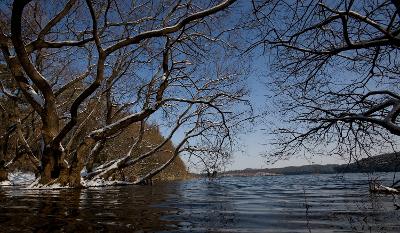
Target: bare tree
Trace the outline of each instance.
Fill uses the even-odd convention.
[[[236,47],[231,44],[227,35],[232,29],[223,25],[230,16],[227,10],[236,0],[195,2],[191,1],[138,1],[133,2],[113,0],[94,1],[86,0],[52,1],[52,5],[47,1],[16,0],[2,4],[10,9],[1,12],[7,23],[3,23],[0,41],[3,56],[19,89],[28,103],[39,117],[41,126],[40,141],[43,146],[40,152],[40,176],[37,182],[41,185],[58,184],[81,187],[81,172],[86,165],[90,171],[84,176],[85,180],[108,179],[112,174],[125,167],[134,165],[159,151],[168,140],[182,135],[171,159],[137,180],[136,184],[157,174],[170,164],[178,154],[189,150],[202,138],[213,142],[213,138],[218,138],[218,145],[222,150],[234,141],[230,130],[248,117],[244,107],[236,107],[248,103],[242,99],[246,94],[239,57],[235,60]],[[90,161],[99,154],[105,142],[117,136],[132,124],[141,124],[140,131],[125,156],[94,167]],[[144,153],[140,152],[147,120],[154,120],[170,131],[164,141]],[[103,106],[94,104],[98,98],[105,98],[106,104],[104,121],[80,140],[76,135],[84,133],[81,126],[98,117],[95,113]],[[215,28],[216,22],[221,27]],[[117,103],[121,108],[115,108]]]
[[[254,23],[260,27],[256,28],[258,40],[251,48],[264,48],[272,57],[271,74],[279,112],[286,119],[285,126],[281,125],[276,129],[278,150],[275,154],[279,158],[302,152],[311,153],[326,151],[343,155],[367,155],[396,149],[396,138],[400,135],[399,124],[400,105],[398,76],[400,71],[398,62],[399,48],[400,18],[398,1],[355,1],[351,0],[335,1],[253,1]]]

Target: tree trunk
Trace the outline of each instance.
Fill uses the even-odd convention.
[[[8,179],[8,173],[6,168],[5,168],[7,152],[8,152],[8,147],[9,139],[11,134],[15,129],[17,127],[10,126],[6,133],[6,134],[1,137],[0,138],[0,182]]]
[[[0,182],[8,179],[8,175],[7,171],[5,167],[5,158],[7,147],[7,142],[0,144]]]
[[[62,147],[55,148],[53,147],[45,147],[43,153],[41,160],[40,176],[40,180],[39,183],[44,185],[49,184],[53,182],[57,182],[57,180],[63,172],[65,172],[66,168],[67,168],[64,161],[64,152],[62,148]]]
[[[81,177],[80,173],[83,167],[83,158],[87,155],[86,150],[85,143],[83,143],[74,154],[71,163],[69,167],[64,160],[65,155],[62,148],[51,148],[45,149],[43,155],[42,159],[42,163],[40,179],[39,183],[45,185],[59,184],[64,187],[68,187],[79,188],[82,186],[80,181]]]
[[[67,186],[75,188],[80,188],[82,187],[81,180],[81,172],[85,164],[85,158],[88,156],[96,141],[89,137],[87,137],[78,147],[76,151],[73,155],[71,161],[69,168],[62,172],[59,179],[59,183],[64,186]]]
[[[1,161],[0,162],[0,182],[7,180],[8,180],[8,173],[4,165],[5,165],[5,161],[3,160]]]

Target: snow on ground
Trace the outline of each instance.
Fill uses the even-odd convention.
[[[30,172],[15,171],[13,172],[8,174],[8,181],[6,181],[0,182],[0,186],[22,186],[31,184],[35,179],[35,177],[34,173]]]
[[[81,183],[83,187],[87,187],[87,188],[91,187],[95,187],[112,186],[125,185],[129,185],[134,184],[129,182],[123,181],[107,181],[103,179],[87,180],[81,179]]]
[[[30,183],[26,188],[27,189],[42,189],[47,190],[60,189],[71,188],[67,186],[62,186],[58,183],[48,184],[50,185],[44,185],[39,183],[40,178],[37,178],[37,179]]]
[[[34,173],[30,172],[15,171],[8,174],[8,180],[6,181],[0,182],[0,186],[23,186],[27,189],[59,189],[70,188],[68,187],[64,187],[57,183],[49,185],[42,185],[38,183],[39,179],[36,179]],[[107,181],[102,179],[88,180],[84,180],[82,177],[81,182],[82,186],[87,188],[94,187],[115,186],[126,185],[130,185],[134,183],[123,181]]]
[[[10,186],[13,184],[9,181],[2,181],[1,183],[0,181],[0,186]]]

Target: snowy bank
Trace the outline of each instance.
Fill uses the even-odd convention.
[[[29,172],[16,171],[8,174],[8,180],[0,182],[0,186],[22,186],[26,189],[60,189],[71,188],[69,187],[64,187],[57,183],[46,185],[42,185],[38,183],[39,179],[35,179],[35,173]],[[102,179],[88,180],[81,179],[81,183],[84,188],[96,187],[113,186],[133,185],[135,183],[123,181],[107,181]]]
[[[32,183],[35,179],[35,174],[31,172],[14,171],[14,172],[8,174],[8,180],[6,181],[0,182],[0,186],[26,186]]]

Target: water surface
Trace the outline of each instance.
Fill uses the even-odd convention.
[[[133,186],[76,190],[37,191],[0,187],[0,232],[400,232],[400,210],[395,210],[394,203],[400,203],[397,196],[369,194],[366,174],[348,174],[344,176],[332,175],[312,175],[257,177],[236,177],[222,178],[211,181],[203,180],[193,180],[160,184],[152,186]],[[390,180],[390,175],[382,176],[381,179]]]

